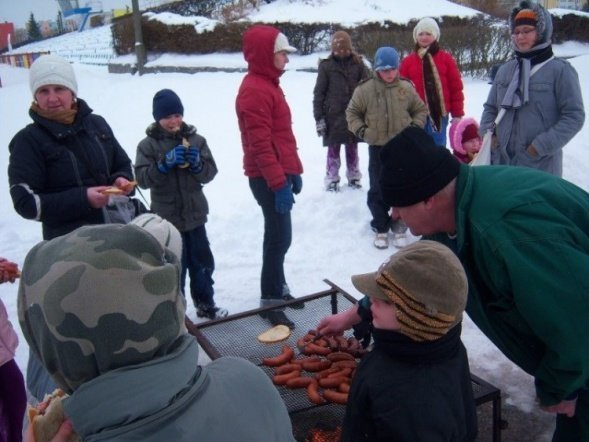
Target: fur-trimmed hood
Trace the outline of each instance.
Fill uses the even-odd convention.
[[[457,122],[450,125],[449,132],[450,144],[453,150],[461,154],[466,155],[466,153],[462,147],[462,136],[466,128],[471,125],[475,125],[479,132],[479,124],[474,118],[466,117],[461,119]]]
[[[546,43],[551,44],[553,29],[552,19],[550,13],[545,8],[538,4],[530,1],[521,1],[519,5],[513,9],[510,15],[509,20],[510,31],[513,33],[515,26],[515,16],[523,9],[530,9],[537,15],[537,22],[538,40],[535,44]]]

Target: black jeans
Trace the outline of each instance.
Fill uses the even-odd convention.
[[[252,194],[261,208],[264,218],[263,261],[261,273],[261,307],[270,306],[282,302],[282,292],[283,286],[286,282],[284,272],[284,264],[285,256],[291,244],[292,235],[291,213],[279,214],[275,209],[275,195],[263,178],[250,178],[249,183]]]
[[[367,195],[367,204],[372,216],[370,224],[372,228],[375,232],[382,233],[388,232],[391,226],[392,220],[389,214],[390,207],[382,200],[380,185],[381,163],[379,156],[381,146],[374,146],[370,145],[368,148],[369,158],[368,170],[369,174],[369,189]]]
[[[191,297],[195,305],[202,304],[212,306],[216,305],[213,299],[214,291],[213,286],[214,282],[212,277],[215,267],[214,259],[207,236],[205,224],[192,230],[181,233],[183,242],[182,261],[181,284],[182,292],[184,293],[187,272],[190,278],[190,291]]]

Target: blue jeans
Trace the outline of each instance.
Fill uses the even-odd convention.
[[[253,195],[262,210],[264,218],[263,259],[261,274],[261,307],[270,306],[282,302],[282,290],[285,283],[284,264],[285,256],[291,244],[292,238],[292,228],[290,212],[280,215],[275,209],[275,195],[263,178],[249,178],[249,185]]]
[[[215,305],[213,298],[214,292],[213,286],[214,282],[212,277],[215,267],[214,257],[211,251],[206,231],[205,224],[192,230],[185,232],[181,232],[183,242],[182,261],[181,284],[182,292],[184,293],[187,272],[190,277],[190,293],[195,306],[202,304],[213,306]]]
[[[427,133],[432,137],[436,145],[446,147],[447,138],[446,136],[449,119],[448,116],[442,118],[442,126],[439,132],[434,130],[431,121],[430,117],[428,116],[425,127],[424,128]]]

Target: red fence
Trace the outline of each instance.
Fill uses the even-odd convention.
[[[33,53],[14,54],[8,55],[0,55],[0,63],[13,65],[11,66],[15,67],[20,67],[29,68],[32,63],[39,57],[44,54],[48,54],[50,52],[37,52]]]

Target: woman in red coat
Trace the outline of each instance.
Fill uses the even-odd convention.
[[[437,22],[433,19],[428,17],[420,20],[414,28],[413,33],[415,44],[415,50],[403,59],[400,65],[400,75],[412,81],[420,97],[427,104],[429,115],[425,129],[433,138],[437,145],[446,146],[446,137],[449,115],[451,115],[453,122],[463,117],[464,113],[464,104],[463,85],[460,72],[453,56],[439,47],[440,30]]]
[[[290,212],[294,202],[293,194],[298,194],[302,188],[301,175],[303,168],[297,152],[297,144],[293,133],[290,109],[278,81],[289,61],[288,54],[297,50],[288,43],[287,37],[272,26],[256,25],[246,30],[243,40],[243,53],[248,65],[248,71],[241,84],[236,101],[236,108],[244,156],[243,165],[253,195],[263,212],[264,220],[263,261],[261,275],[261,296],[260,307],[278,306],[285,301],[292,300],[284,274],[284,260],[291,243],[292,231]],[[294,329],[294,323],[280,310],[274,309],[262,315],[273,325],[282,324]],[[293,308],[304,308],[302,303],[289,304]]]

